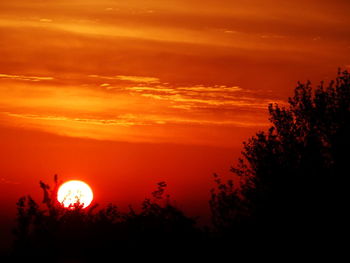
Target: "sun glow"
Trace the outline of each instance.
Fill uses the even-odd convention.
[[[69,208],[74,208],[75,205],[80,205],[84,208],[85,208],[90,205],[93,199],[93,193],[90,187],[84,182],[76,180],[66,182],[60,186],[57,195],[57,199],[59,203],[61,203],[64,207]]]

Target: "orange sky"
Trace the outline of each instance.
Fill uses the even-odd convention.
[[[271,102],[284,103],[298,81],[312,80],[316,82],[333,78],[338,67],[350,68],[350,2],[346,0],[329,1],[317,0],[292,1],[258,0],[176,0],[121,1],[111,0],[13,0],[0,2],[0,203],[12,204],[19,195],[36,191],[38,179],[50,181],[53,173],[59,173],[63,179],[83,179],[89,182],[97,193],[96,197],[99,202],[126,202],[145,197],[159,180],[169,181],[170,191],[179,203],[207,204],[212,172],[227,172],[238,156],[242,141],[267,126],[266,106]]]

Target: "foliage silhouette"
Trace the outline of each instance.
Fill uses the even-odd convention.
[[[321,83],[313,92],[310,81],[305,84],[299,83],[295,90],[294,96],[289,99],[289,107],[281,107],[276,104],[268,106],[270,119],[272,125],[267,132],[259,132],[245,143],[241,158],[237,166],[230,169],[234,176],[226,182],[219,175],[215,175],[216,187],[212,190],[210,203],[213,225],[225,236],[235,235],[241,237],[245,237],[273,235],[280,238],[296,236],[313,239],[334,233],[345,225],[346,213],[344,208],[348,207],[346,195],[348,191],[346,180],[349,173],[350,125],[350,77],[347,71],[343,72],[339,70],[337,78],[326,87]]]
[[[14,232],[16,239],[14,245],[14,257],[24,255],[35,258],[50,257],[51,261],[70,258],[75,259],[89,259],[102,255],[104,251],[116,251],[120,254],[126,254],[138,252],[149,252],[155,249],[163,251],[175,249],[180,246],[185,249],[186,245],[198,238],[200,232],[195,226],[195,220],[188,217],[171,203],[169,196],[164,196],[166,186],[165,182],[160,182],[156,191],[152,192],[152,197],[143,201],[139,213],[130,206],[127,213],[120,212],[117,207],[111,204],[99,210],[96,205],[84,209],[78,204],[72,209],[66,209],[57,202],[56,196],[58,183],[55,175],[55,186],[51,189],[49,185],[39,182],[44,194],[42,208],[29,196],[20,198],[17,204],[17,226]]]

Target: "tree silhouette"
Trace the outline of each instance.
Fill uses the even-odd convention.
[[[229,235],[233,233],[241,236],[254,234],[254,236],[264,234],[317,236],[340,229],[345,222],[347,211],[346,195],[348,187],[346,181],[349,174],[350,124],[350,78],[347,71],[339,72],[337,78],[326,87],[323,82],[313,91],[310,82],[304,84],[298,83],[293,97],[289,99],[289,107],[281,107],[276,104],[268,106],[270,119],[272,125],[267,132],[259,132],[245,143],[241,158],[237,166],[230,169],[234,175],[230,180],[225,181],[219,176],[215,174],[216,187],[212,192],[210,203],[212,214],[213,223],[220,232]]]

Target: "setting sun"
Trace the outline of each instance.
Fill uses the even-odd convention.
[[[84,182],[76,180],[66,182],[60,186],[57,195],[57,199],[64,207],[69,208],[73,208],[75,204],[80,204],[84,208],[85,208],[90,205],[93,199],[93,193],[90,187]]]

